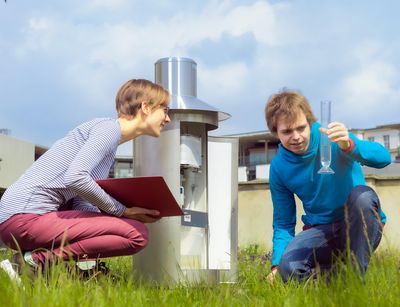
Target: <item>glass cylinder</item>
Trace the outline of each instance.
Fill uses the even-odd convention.
[[[334,171],[330,168],[331,160],[331,143],[326,133],[321,131],[320,140],[320,152],[321,162],[322,168],[317,172],[320,174],[334,174]],[[323,100],[325,101],[321,101],[320,108],[321,106],[321,115],[320,122],[322,127],[326,130],[331,120],[331,101]]]

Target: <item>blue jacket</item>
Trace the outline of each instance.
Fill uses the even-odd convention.
[[[287,150],[280,144],[278,153],[272,160],[270,170],[270,188],[273,204],[273,250],[272,265],[278,265],[282,255],[286,247],[295,234],[296,217],[295,194],[302,202],[305,213],[302,217],[303,224],[311,226],[330,223],[344,219],[344,205],[353,187],[360,185],[365,185],[365,179],[361,167],[363,165],[378,168],[382,168],[391,163],[390,153],[379,143],[361,140],[350,132],[350,137],[354,142],[354,149],[349,153],[343,152],[336,143],[331,143],[332,153],[331,168],[335,171],[335,175],[322,175],[317,173],[321,166],[319,148],[320,134],[318,129],[321,125],[316,122],[311,126],[310,142],[308,151],[301,155],[293,153]],[[386,216],[381,212],[382,223],[386,223]]]

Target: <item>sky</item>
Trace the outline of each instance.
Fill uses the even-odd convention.
[[[264,108],[269,96],[285,88],[301,91],[308,99],[318,118],[320,100],[332,100],[332,120],[342,121],[350,128],[371,128],[381,124],[400,123],[400,21],[398,17],[400,1],[344,0],[276,0],[272,1],[232,0],[223,1],[203,0],[199,1],[87,0],[54,1],[2,0],[0,6],[0,128],[11,130],[11,136],[48,147],[78,124],[96,117],[115,117],[115,95],[120,86],[129,79],[142,78],[154,81],[154,64],[158,59],[172,56],[192,58],[197,64],[198,82],[197,97],[232,116],[213,131],[213,135],[237,134],[265,130]]]

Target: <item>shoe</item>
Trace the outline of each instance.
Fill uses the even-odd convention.
[[[105,262],[101,261],[97,261],[97,268],[96,266],[97,271],[101,272],[102,274],[106,275],[108,274],[110,270]]]
[[[31,265],[24,259],[27,254],[31,255],[31,253],[29,252],[25,252],[22,256],[22,254],[18,252],[12,255],[12,264],[16,269],[17,272],[19,276],[25,275],[31,279],[35,277],[37,273],[37,264],[35,268]]]
[[[17,264],[15,270],[11,262],[7,259],[0,262],[0,268],[4,270],[10,278],[11,280],[15,282],[19,285],[21,284],[21,280],[19,272],[19,268]]]
[[[105,262],[98,260],[87,260],[83,261],[79,261],[75,264],[81,277],[86,278],[97,275],[100,273],[104,275],[106,275],[109,273],[109,269],[106,264]]]
[[[12,257],[12,263],[16,269],[16,273],[17,272],[19,276],[21,276],[23,271],[23,268],[25,265],[23,257],[20,253],[14,253]]]

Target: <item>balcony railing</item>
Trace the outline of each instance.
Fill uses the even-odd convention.
[[[263,164],[269,164],[270,162],[270,161],[266,155],[255,155],[249,156],[251,155],[248,155],[244,156],[239,156],[239,166],[245,166],[249,167],[258,165]]]

